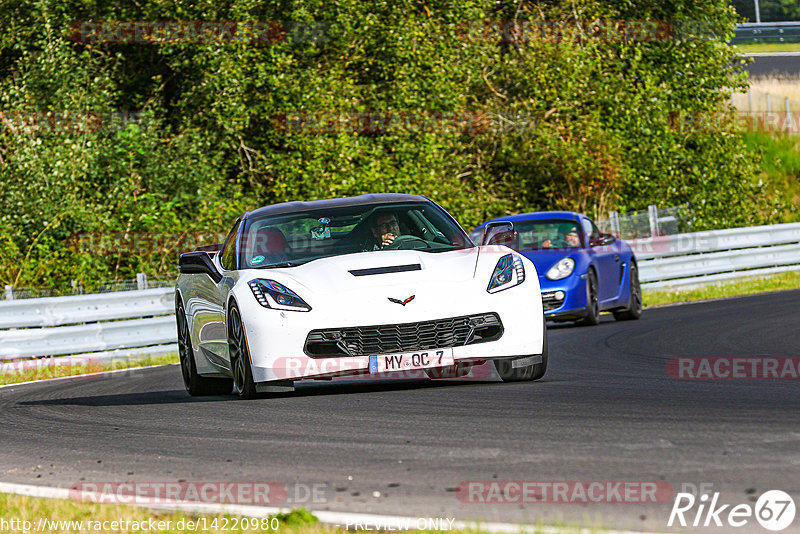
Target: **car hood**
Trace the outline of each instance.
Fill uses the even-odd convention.
[[[344,295],[349,291],[358,293],[376,288],[386,289],[395,286],[406,288],[421,285],[453,284],[474,279],[478,248],[438,253],[427,253],[416,251],[381,251],[351,254],[315,260],[297,267],[287,268],[248,270],[248,277],[274,279],[285,284],[296,291],[303,289],[319,295],[332,294]]]
[[[570,257],[576,258],[581,249],[556,249],[552,250],[545,250],[523,251],[519,253],[533,262],[540,277],[544,277],[550,268],[563,258]]]

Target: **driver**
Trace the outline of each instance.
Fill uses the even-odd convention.
[[[371,218],[370,230],[374,241],[371,248],[367,248],[367,250],[380,250],[393,243],[400,234],[400,230],[398,220],[395,214],[390,212],[378,213]]]
[[[545,239],[542,243],[542,248],[575,248],[580,247],[580,241],[577,227],[573,225],[564,236],[563,238],[557,238],[551,241],[550,239]]]

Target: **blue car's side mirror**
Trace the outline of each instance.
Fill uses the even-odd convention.
[[[516,233],[512,222],[507,221],[491,222],[485,226],[482,241],[482,245],[506,245],[510,246],[516,241]]]
[[[611,234],[600,234],[590,240],[590,247],[600,246],[604,246],[612,244],[616,242],[616,237]]]

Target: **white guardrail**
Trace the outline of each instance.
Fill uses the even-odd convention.
[[[72,354],[89,354],[93,360],[106,360],[146,354],[163,354],[177,351],[177,335],[174,314],[174,287],[71,296],[0,301],[0,361],[21,359],[40,356],[58,356]]]
[[[791,270],[800,270],[800,223],[784,224],[709,231],[655,237],[630,241],[638,259],[640,276],[644,289],[655,289],[687,287],[748,276],[757,276]]]
[[[149,354],[161,354],[177,351],[173,287],[99,294],[0,301],[0,363],[35,357],[79,354],[94,360],[114,359]],[[637,256],[644,290],[698,285],[745,276],[755,276],[790,270],[800,270],[800,223],[786,224],[670,235],[629,241]]]

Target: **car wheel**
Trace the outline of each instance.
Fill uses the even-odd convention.
[[[630,268],[630,303],[628,308],[620,311],[612,312],[616,320],[636,320],[642,315],[642,299],[640,283],[638,273],[638,269],[636,263],[632,262]]]
[[[176,315],[180,364],[185,388],[188,393],[193,396],[225,395],[230,393],[232,388],[232,381],[227,378],[220,378],[204,377],[198,374],[195,361],[185,312],[182,304],[178,303],[176,310]]]
[[[230,310],[228,318],[228,343],[233,380],[233,391],[240,397],[244,399],[250,399],[256,397],[257,394],[253,378],[249,353],[244,329],[239,311],[235,304],[232,304]]]
[[[600,314],[599,308],[598,285],[597,278],[593,270],[589,269],[587,277],[587,309],[586,314],[583,319],[577,323],[588,326],[591,326],[599,324]]]
[[[494,360],[495,368],[498,374],[504,382],[529,381],[537,380],[543,377],[546,371],[548,363],[548,337],[547,332],[546,323],[543,319],[543,336],[542,359],[541,363],[535,363],[523,367],[513,368],[511,360]]]

